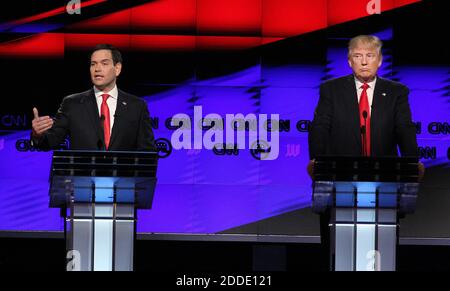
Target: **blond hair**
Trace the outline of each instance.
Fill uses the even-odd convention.
[[[381,40],[376,36],[372,35],[360,35],[353,38],[349,41],[348,50],[348,57],[350,58],[352,50],[361,44],[367,47],[376,49],[382,58],[382,54],[381,49],[383,44]]]

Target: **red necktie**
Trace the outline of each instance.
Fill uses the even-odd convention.
[[[108,99],[109,95],[110,94],[103,94],[102,96],[103,100],[101,106],[101,116],[103,116],[103,124],[104,138],[106,149],[108,149],[110,141],[110,115],[109,108],[106,101]]]
[[[360,119],[360,125],[362,129],[364,125],[365,127],[365,134],[366,138],[364,142],[364,135],[362,135],[363,154],[364,152],[366,156],[370,156],[371,151],[370,142],[370,114],[367,90],[370,86],[366,83],[364,83],[361,87],[363,90],[361,94],[359,103]],[[364,144],[365,146],[365,151],[364,148]],[[365,116],[366,118],[363,117]]]

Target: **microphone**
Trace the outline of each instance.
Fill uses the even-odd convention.
[[[368,115],[367,111],[364,110],[362,114],[365,121],[366,121],[366,120],[368,116]]]
[[[361,133],[363,136],[363,156],[368,156],[368,154],[366,150],[367,141],[366,132],[366,122],[368,115],[367,111],[365,109],[362,113],[362,115],[364,119],[364,124],[361,128]]]

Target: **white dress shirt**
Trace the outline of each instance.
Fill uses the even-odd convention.
[[[117,85],[115,85],[113,89],[107,93],[111,96],[106,101],[109,108],[110,116],[110,132],[112,135],[112,130],[114,122],[114,115],[117,107],[117,103],[118,93]],[[94,86],[94,91],[98,107],[99,116],[101,116],[101,105],[103,101],[102,95],[105,94],[104,92],[99,90]]]
[[[367,88],[367,93],[369,105],[369,115],[371,116],[372,105],[373,101],[374,90],[376,83],[377,78],[375,77],[376,78],[372,81],[367,83],[369,86],[368,90]],[[359,81],[359,80],[355,78],[356,88],[357,89],[358,103],[359,104],[360,99],[363,89],[361,88],[363,85],[363,83]]]

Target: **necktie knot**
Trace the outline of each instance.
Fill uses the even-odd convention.
[[[101,95],[103,99],[103,102],[106,102],[107,98],[108,99],[110,95],[108,94],[103,94]]]
[[[364,90],[366,90],[371,87],[366,83],[362,83],[364,84],[360,87]]]

